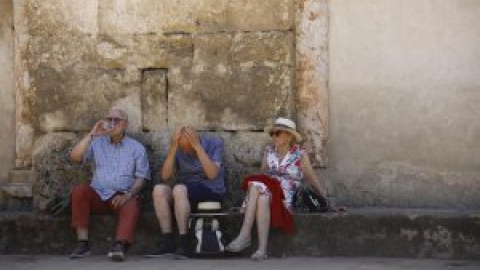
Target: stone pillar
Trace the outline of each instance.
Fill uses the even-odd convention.
[[[16,154],[15,165],[17,169],[27,168],[31,168],[31,163],[34,140],[34,130],[30,121],[32,117],[30,111],[30,107],[28,104],[29,74],[27,66],[28,59],[24,56],[22,56],[22,52],[26,52],[28,44],[28,31],[27,27],[28,19],[25,15],[25,0],[20,0],[18,1],[14,1],[14,14],[15,36],[15,50],[14,54],[15,64],[15,74],[16,102]]]
[[[325,152],[325,148],[328,137],[328,23],[328,7],[327,0],[296,0],[295,4],[296,12],[296,73],[297,115],[300,129],[305,138],[305,145],[311,154],[312,163],[317,167],[319,166],[324,167],[327,165],[327,157]]]
[[[14,49],[15,37],[14,24],[14,5],[21,1],[4,0],[0,0],[0,65],[2,68],[0,70],[0,115],[2,122],[2,131],[0,135],[0,209],[26,209],[28,198],[32,197],[31,175],[30,171],[16,170],[16,165],[14,161],[18,156],[16,152],[16,138],[15,125],[16,121],[15,100],[16,95],[14,63],[15,56]],[[22,161],[21,168],[24,165]]]
[[[8,171],[13,167],[15,135],[14,125],[15,111],[14,98],[13,73],[13,5],[12,0],[0,0],[0,85],[0,117],[2,124],[2,130],[0,134],[0,184],[6,180],[8,176]]]

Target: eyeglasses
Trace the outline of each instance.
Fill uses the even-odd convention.
[[[124,120],[126,119],[115,117],[107,117],[106,120],[114,124],[115,125],[119,123]]]
[[[278,131],[273,131],[269,132],[269,135],[272,137],[277,137],[279,136],[284,132],[280,130],[276,130]]]

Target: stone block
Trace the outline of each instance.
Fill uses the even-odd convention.
[[[142,74],[141,99],[143,122],[143,130],[154,130],[166,126],[167,122],[167,93],[166,70],[154,69],[144,70]]]
[[[95,61],[99,66],[107,68],[124,68],[128,66],[134,66],[138,68],[169,68],[173,66],[180,66],[191,65],[191,60],[193,57],[193,44],[191,36],[185,35],[171,35],[167,36],[154,34],[155,35],[119,35],[101,35],[96,46],[96,54],[99,57]]]
[[[247,129],[262,130],[276,117],[280,115],[292,117],[294,111],[294,107],[293,103],[294,99],[293,93],[292,74],[292,68],[285,66],[276,66],[272,67],[260,66],[234,68],[229,97],[223,104],[226,108],[222,117],[222,123],[227,127],[233,122],[237,129]]]
[[[72,67],[81,68],[88,67],[98,59],[95,50],[96,40],[89,35],[78,31],[73,31],[65,29],[63,25],[53,25],[50,33],[46,33],[41,30],[33,30],[29,29],[28,46],[21,47],[22,51],[20,56],[26,63],[29,70],[38,68],[41,66],[49,66],[59,71]]]
[[[20,53],[18,55],[27,65],[29,69],[35,69],[41,66],[47,65],[59,71],[71,66],[80,67],[89,66],[90,62],[96,59],[95,48],[97,32],[98,4],[97,0],[89,0],[80,2],[71,0],[63,1],[59,0],[45,1],[30,0],[26,2],[25,13],[20,12],[19,16],[25,16],[26,25],[19,44]],[[21,31],[23,25],[18,25]]]
[[[293,29],[295,15],[293,7],[293,0],[267,0],[263,1],[249,0],[230,0],[227,9],[227,25],[229,29],[245,31],[257,31],[280,30],[289,30]]]
[[[270,121],[278,115],[292,116],[293,112],[292,80],[291,67],[267,67],[255,66],[244,68],[233,68],[231,76],[224,74],[223,76],[207,71],[195,74],[193,80],[193,87],[188,92],[183,89],[170,89],[169,94],[168,109],[169,125],[187,124],[202,129],[251,130],[263,129]],[[185,110],[186,106],[190,110]]]
[[[194,49],[195,47],[194,56],[193,69],[195,73],[200,73],[208,71],[211,72],[216,72],[221,74],[228,69],[228,65],[233,59],[233,52],[232,48],[233,44],[233,34],[225,33],[216,33],[212,34],[208,34],[196,35],[194,39]],[[219,67],[219,65],[223,65],[224,67]]]
[[[181,77],[187,81],[191,81],[191,87],[187,84],[172,84],[169,90],[168,109],[169,125],[190,125],[202,129],[253,130],[263,129],[268,122],[278,115],[284,115],[289,116],[293,114],[292,78],[292,68],[285,64],[291,53],[275,55],[267,52],[275,46],[271,46],[282,34],[287,37],[292,35],[283,33],[279,35],[273,34],[264,38],[260,34],[257,41],[262,51],[255,54],[251,48],[255,43],[256,35],[239,35],[237,44],[232,42],[232,34],[217,34],[199,35],[194,38],[195,52],[190,80],[187,74]],[[278,48],[289,48],[288,41],[283,45],[279,45]],[[238,51],[238,62],[232,61]],[[280,49],[280,51],[290,51],[290,49]],[[190,110],[184,110],[186,105]]]
[[[100,1],[99,10],[99,25],[101,34],[145,34],[169,32],[193,32],[195,28],[194,20],[192,15],[193,9],[192,1],[188,0],[166,1],[158,1],[154,0],[142,1],[140,5],[138,0],[106,0]]]
[[[173,33],[200,33],[222,31],[257,31],[280,30],[289,30],[293,29],[294,19],[293,0],[271,0],[265,1],[241,0],[219,0],[215,1],[203,0],[183,0],[158,2],[153,0],[143,1],[141,6],[136,0],[121,1],[117,0],[99,1],[99,30],[101,34],[126,34],[131,35]]]
[[[215,32],[224,31],[228,30],[227,17],[227,10],[230,0],[218,0],[214,1],[204,0],[199,1],[194,1],[195,4],[194,9],[194,14],[196,30],[199,33],[209,33]]]
[[[72,31],[77,31],[95,36],[98,30],[98,0],[87,0],[83,1],[67,0],[51,0],[47,1],[37,0],[26,0],[26,18],[28,21],[28,27],[31,35],[43,34],[48,33],[57,32],[56,28],[60,26],[64,29]]]
[[[30,99],[35,101],[32,105],[32,114],[36,116],[33,120],[36,130],[49,131],[85,131],[90,130],[94,123],[105,115],[111,106],[117,106],[122,108],[129,114],[129,130],[135,131],[141,128],[140,90],[140,76],[138,70],[104,69],[67,69],[61,72],[47,66],[42,66],[37,69],[31,70],[30,74],[32,82]]]
[[[274,32],[248,32],[235,34],[233,45],[233,63],[240,65],[262,65],[266,66],[279,65],[286,65],[293,66],[294,46],[293,32],[284,32],[276,31]]]
[[[17,184],[29,184],[33,183],[34,176],[33,171],[29,170],[10,170],[8,174],[8,183]]]
[[[269,135],[265,132],[237,132],[232,134],[231,138],[225,142],[226,148],[227,153],[229,153],[226,158],[228,163],[234,166],[254,167],[259,168],[263,157],[263,151],[266,145],[271,142]]]

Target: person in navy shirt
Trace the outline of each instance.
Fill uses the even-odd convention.
[[[189,214],[199,202],[212,201],[221,201],[225,191],[224,169],[222,163],[224,148],[223,140],[215,136],[207,134],[200,134],[192,128],[186,127],[181,127],[174,132],[166,159],[160,172],[160,177],[164,183],[156,185],[153,191],[153,200],[155,210],[162,234],[161,241],[146,257],[159,257],[169,254],[175,254],[177,258],[185,258],[189,256],[187,232]],[[178,247],[174,244],[174,237],[172,231],[172,216],[175,217],[179,232]],[[175,184],[172,189],[167,183],[171,181],[175,178]],[[172,205],[174,210],[172,215]]]
[[[107,117],[96,122],[92,129],[72,150],[70,154],[72,161],[88,163],[92,165],[94,173],[91,184],[80,184],[74,187],[72,194],[72,227],[76,228],[78,242],[76,248],[71,255],[71,259],[84,257],[90,253],[88,234],[89,217],[91,213],[115,212],[118,221],[114,245],[108,255],[112,260],[121,261],[125,260],[125,253],[133,241],[134,233],[140,213],[141,205],[139,194],[146,180],[150,180],[150,172],[148,159],[144,146],[135,140],[125,135],[125,131],[128,126],[128,116],[122,109],[112,108],[109,112]]]

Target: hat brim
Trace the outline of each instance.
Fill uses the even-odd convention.
[[[276,126],[271,127],[267,128],[267,132],[269,133],[273,131],[279,130],[283,131],[288,132],[294,136],[296,141],[297,142],[301,142],[303,138],[302,137],[297,131],[289,128]]]

